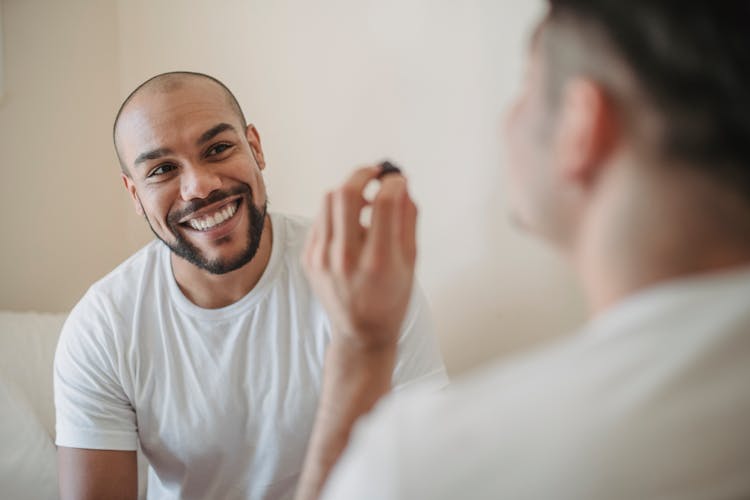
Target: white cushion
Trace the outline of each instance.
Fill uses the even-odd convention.
[[[51,437],[54,438],[55,413],[53,395],[53,360],[59,334],[66,316],[62,314],[21,313],[0,311],[0,379],[10,382],[23,395],[27,402]]]
[[[7,498],[16,500],[57,498],[56,473],[56,450],[54,446],[55,428],[55,413],[53,391],[53,366],[58,337],[67,314],[23,313],[0,311],[0,384],[3,388],[0,395],[0,426],[4,426],[0,432],[0,500]],[[23,468],[39,459],[38,471],[39,489],[27,495],[6,495],[5,488],[6,477],[11,477],[16,473],[19,487],[28,479],[23,473]],[[17,432],[4,422],[15,421],[25,414],[26,424],[12,440],[21,444],[28,440],[20,452],[5,444],[5,432]],[[139,499],[146,499],[148,462],[139,450],[138,455],[139,483]],[[39,440],[47,442],[53,452],[48,460],[47,445]],[[48,495],[48,483],[52,484],[53,488]],[[51,474],[52,481],[48,481]]]
[[[57,499],[56,450],[51,438],[16,387],[6,381],[0,379],[0,444],[0,482],[3,498],[22,500],[31,499]]]

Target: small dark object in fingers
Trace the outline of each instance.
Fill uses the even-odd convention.
[[[387,175],[392,174],[401,174],[401,169],[389,161],[384,161],[381,165],[381,172],[378,174],[377,179],[381,179]]]

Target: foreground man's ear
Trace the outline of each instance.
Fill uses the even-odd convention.
[[[561,168],[563,177],[585,187],[592,183],[605,163],[606,158],[614,151],[617,138],[617,119],[615,107],[601,86],[595,81],[583,78],[575,78],[568,82],[563,91],[559,122],[557,127],[556,150],[559,167]]]

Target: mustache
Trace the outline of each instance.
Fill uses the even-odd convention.
[[[184,208],[170,212],[167,218],[168,223],[173,226],[178,224],[180,220],[205,207],[237,195],[246,195],[249,199],[249,201],[252,205],[252,192],[249,186],[244,184],[228,190],[217,190],[213,191],[207,196],[201,199],[191,200]]]

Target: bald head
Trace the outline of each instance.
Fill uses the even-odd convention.
[[[182,71],[158,74],[142,83],[131,92],[121,105],[116,116],[113,127],[113,140],[117,156],[124,174],[130,175],[121,150],[121,121],[130,112],[132,108],[146,106],[155,99],[189,88],[198,87],[211,87],[218,99],[223,99],[225,104],[230,108],[237,118],[240,127],[244,128],[247,123],[243,112],[234,94],[218,79],[202,73]]]

